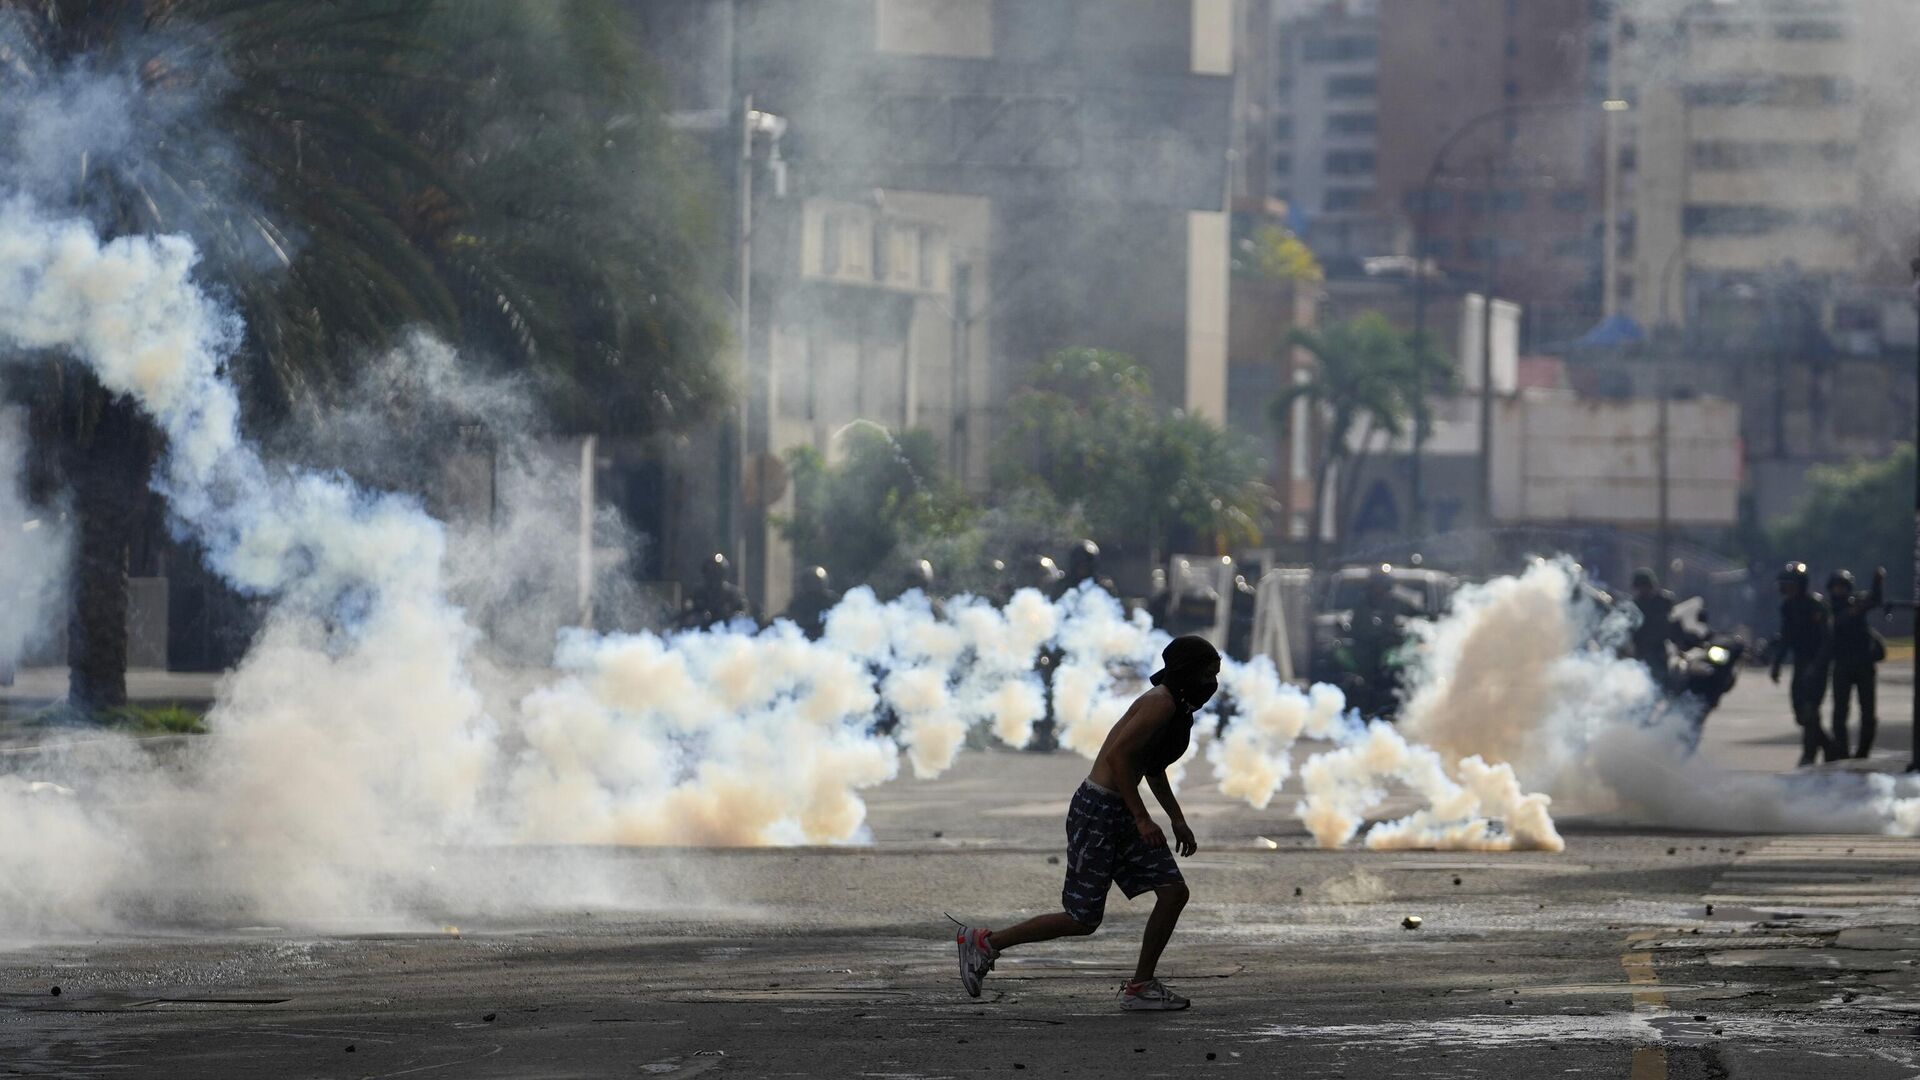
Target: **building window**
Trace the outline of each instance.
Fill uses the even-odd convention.
[[[891,252],[889,248],[894,230],[891,226],[875,220],[871,233],[871,266],[875,280],[885,284],[888,280],[892,265]]]
[[[1327,96],[1331,98],[1353,98],[1374,96],[1377,92],[1377,79],[1370,75],[1336,75],[1328,78],[1326,86]]]
[[[1696,35],[1701,38],[1712,40],[1744,39],[1756,36],[1758,27],[1750,22],[1742,22],[1719,19],[1696,21],[1693,26]]]
[[[1438,259],[1450,258],[1454,251],[1454,245],[1452,240],[1447,238],[1427,238],[1422,245],[1425,256],[1429,258]]]
[[[1331,114],[1327,117],[1326,130],[1329,135],[1361,135],[1374,133],[1377,129],[1377,116],[1370,113],[1352,113],[1348,114]]]
[[[938,286],[935,258],[935,233],[932,229],[922,228],[919,233],[918,253],[918,281],[921,288],[931,290]]]
[[[1834,233],[1847,232],[1853,225],[1853,212],[1849,207],[1837,206],[1803,209],[1756,205],[1687,206],[1684,217],[1685,232],[1691,236],[1760,236],[1795,228],[1805,228]]]
[[[1276,174],[1291,175],[1293,163],[1291,153],[1276,153],[1273,159],[1273,170]]]
[[[1563,259],[1572,259],[1585,258],[1590,252],[1592,245],[1586,239],[1577,237],[1564,237],[1555,241],[1553,245],[1553,253],[1556,258]]]
[[[1378,39],[1373,37],[1352,36],[1340,37],[1316,37],[1308,37],[1303,45],[1303,58],[1310,62],[1348,62],[1375,58],[1378,53]]]
[[[1329,211],[1349,211],[1367,207],[1374,193],[1369,189],[1347,188],[1332,188],[1325,192],[1325,209]]]
[[[1810,41],[1827,41],[1842,40],[1847,37],[1846,29],[1841,23],[1829,21],[1790,21],[1777,24],[1774,28],[1774,37],[1783,40]]]
[[[822,220],[822,272],[829,276],[837,274],[841,268],[842,248],[842,238],[839,217],[834,214],[826,214]]]
[[[1704,171],[1742,171],[1786,167],[1817,162],[1837,166],[1852,166],[1857,159],[1857,147],[1852,144],[1834,141],[1818,143],[1797,143],[1774,141],[1704,140],[1691,145],[1691,158],[1694,168]]]
[[[1325,156],[1324,165],[1327,174],[1337,176],[1369,175],[1374,172],[1376,165],[1376,154],[1371,151],[1332,151]]]
[[[1691,106],[1743,106],[1810,107],[1849,104],[1855,99],[1855,88],[1850,79],[1828,76],[1776,76],[1758,75],[1714,78],[1694,83],[1685,88],[1685,101]]]
[[[1451,192],[1442,190],[1431,190],[1427,192],[1427,212],[1445,212],[1452,209],[1453,199]],[[1422,191],[1416,190],[1406,194],[1403,198],[1403,206],[1408,213],[1416,215],[1422,213]]]
[[[1274,119],[1274,134],[1276,139],[1280,141],[1287,141],[1292,139],[1294,131],[1293,118],[1284,116]]]
[[[1504,213],[1516,213],[1524,210],[1528,202],[1528,197],[1526,191],[1516,190],[1503,190],[1494,193],[1493,202],[1493,208],[1495,212]]]
[[[1516,261],[1526,258],[1528,254],[1527,240],[1520,237],[1509,237],[1491,238],[1482,236],[1469,238],[1465,245],[1468,258],[1475,260],[1486,260],[1490,254],[1496,254],[1498,259],[1505,261]]]
[[[1589,193],[1582,191],[1562,191],[1554,193],[1552,203],[1554,210],[1564,213],[1584,213],[1590,211],[1591,203]]]

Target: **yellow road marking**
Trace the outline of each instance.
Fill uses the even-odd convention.
[[[1631,996],[1636,1011],[1663,1010],[1668,1006],[1664,992],[1660,990],[1650,951],[1637,948],[1641,943],[1663,936],[1653,931],[1640,931],[1629,936],[1627,950],[1622,954],[1621,964],[1630,985],[1636,987]],[[1635,1049],[1629,1080],[1666,1080],[1668,1074],[1666,1053],[1661,1047],[1641,1047]]]

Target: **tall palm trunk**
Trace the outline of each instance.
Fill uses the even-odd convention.
[[[128,660],[129,559],[133,534],[141,519],[154,443],[146,423],[125,398],[105,402],[93,427],[66,447],[65,461],[77,522],[78,541],[68,631],[69,703],[79,709],[94,713],[127,705],[126,671]]]

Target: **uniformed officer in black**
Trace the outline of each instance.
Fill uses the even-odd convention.
[[[1100,566],[1101,554],[1099,546],[1091,539],[1081,539],[1069,550],[1065,574],[1055,582],[1052,598],[1058,599],[1088,582],[1112,595],[1118,596],[1117,588],[1111,578],[1102,575]]]
[[[1884,656],[1884,643],[1872,629],[1868,617],[1884,603],[1885,568],[1875,569],[1870,592],[1863,596],[1855,593],[1853,576],[1848,570],[1836,570],[1829,576],[1828,592],[1833,622],[1831,642],[1833,703],[1832,735],[1844,754],[1849,748],[1848,719],[1852,698],[1857,695],[1860,709],[1860,740],[1852,755],[1861,758],[1869,757],[1877,728],[1876,699],[1876,665]]]
[[[1845,748],[1831,739],[1821,725],[1820,708],[1827,686],[1830,656],[1831,612],[1825,599],[1810,590],[1806,564],[1795,562],[1787,564],[1777,577],[1781,597],[1781,628],[1773,648],[1771,678],[1778,684],[1783,663],[1791,655],[1793,662],[1790,696],[1795,722],[1802,728],[1803,748],[1800,766],[1812,765],[1822,754],[1829,763],[1845,756]]]
[[[832,589],[829,573],[824,566],[815,565],[801,574],[786,615],[810,640],[819,640],[823,634],[825,616],[839,601],[839,595]]]
[[[1649,567],[1634,570],[1631,581],[1632,592],[1631,601],[1641,618],[1629,637],[1634,657],[1646,666],[1656,685],[1666,688],[1669,678],[1669,641],[1682,649],[1690,647],[1694,640],[1673,619],[1675,599],[1672,593],[1661,589],[1657,576]]]
[[[753,619],[754,613],[743,591],[729,579],[731,564],[724,554],[716,553],[701,565],[702,584],[686,600],[678,620],[680,629],[698,629],[729,622],[741,616]]]

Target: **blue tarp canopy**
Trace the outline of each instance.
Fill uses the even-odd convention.
[[[1626,315],[1616,314],[1603,320],[1571,344],[1576,348],[1591,348],[1619,347],[1643,344],[1647,339],[1645,333],[1638,323]]]

